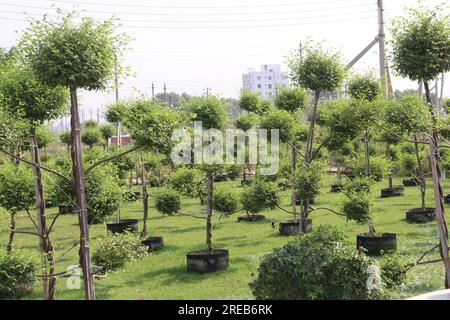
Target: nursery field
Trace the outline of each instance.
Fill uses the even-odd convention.
[[[97,299],[252,299],[253,297],[248,285],[256,271],[260,257],[274,248],[282,246],[295,238],[282,236],[271,225],[272,219],[276,222],[290,218],[289,214],[277,209],[263,212],[267,220],[250,223],[237,223],[237,214],[222,219],[214,228],[213,241],[215,248],[229,249],[230,255],[230,265],[228,270],[209,274],[198,274],[186,272],[186,253],[193,250],[205,249],[205,221],[184,216],[162,216],[154,209],[151,197],[149,222],[150,234],[164,237],[165,247],[141,260],[129,263],[126,267],[95,281]],[[374,214],[375,228],[380,232],[396,232],[398,239],[398,251],[412,262],[419,258],[421,254],[438,243],[438,230],[435,222],[423,224],[412,224],[405,221],[405,210],[420,206],[420,193],[416,187],[405,187],[405,196],[380,199],[378,190],[386,186],[387,180],[377,184],[377,197],[375,201]],[[389,293],[391,299],[400,299],[443,288],[443,265],[439,263],[415,267],[410,271],[406,286]],[[64,215],[59,218],[52,236],[55,246],[57,258],[75,243],[79,236],[78,218],[74,215]],[[325,211],[312,212],[313,225],[328,224],[336,225],[342,228],[351,243],[355,243],[356,234],[366,231],[367,226],[346,221],[341,217]],[[316,200],[316,206],[325,206],[339,210],[341,198],[340,194],[330,193],[328,186]],[[59,278],[57,286],[57,299],[81,299],[85,296],[82,290],[68,289],[64,278]],[[37,252],[38,241],[36,236],[24,234],[17,234],[16,243],[19,248]],[[121,218],[142,218],[142,202],[138,201],[124,205],[121,211]],[[78,264],[78,251],[76,247],[62,258],[57,265],[58,272],[64,271],[68,266]],[[199,200],[183,198],[183,211],[189,213],[204,214],[205,207],[199,205]],[[0,215],[0,243],[7,243],[9,220],[8,214],[3,211]],[[97,239],[105,235],[106,228],[104,224],[91,225],[91,240],[93,248]],[[23,231],[33,231],[33,226],[25,213],[20,213],[17,222],[17,229]],[[240,190],[239,180],[216,183],[215,189],[222,188]],[[25,299],[42,299],[42,284],[38,282],[32,295]],[[283,191],[281,205],[289,210],[290,191]],[[432,190],[427,191],[428,206],[433,205]],[[48,209],[49,216],[54,217],[57,208]],[[450,183],[444,180],[444,190],[450,190]],[[157,189],[150,189],[150,197],[156,193]],[[437,253],[428,257],[428,259],[439,257]],[[335,178],[331,176],[327,179],[329,183]],[[399,178],[395,184],[402,183]]]

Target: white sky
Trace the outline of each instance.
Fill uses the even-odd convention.
[[[281,0],[276,2],[267,0],[226,0],[165,0],[142,1],[98,0],[89,1],[63,0],[0,0],[0,46],[9,47],[14,44],[18,36],[17,31],[23,30],[27,25],[25,12],[36,18],[47,12],[52,13],[51,4],[63,9],[77,8],[86,10],[85,14],[102,20],[116,13],[123,25],[121,29],[135,39],[130,43],[134,50],[125,54],[125,64],[130,66],[137,77],[121,80],[120,97],[126,97],[136,94],[136,90],[151,94],[151,82],[155,83],[156,93],[161,92],[165,81],[168,91],[185,92],[192,94],[201,94],[207,86],[212,89],[212,93],[227,97],[237,97],[241,84],[241,75],[250,67],[259,68],[260,64],[283,63],[288,52],[299,46],[299,41],[311,37],[316,40],[325,40],[328,45],[341,50],[348,62],[374,39],[378,31],[377,20],[377,0]],[[81,100],[88,119],[91,108],[95,112],[114,100],[113,93],[90,92],[81,92]],[[403,6],[417,6],[418,0],[385,0],[385,16],[387,33],[392,18],[403,13]],[[378,46],[376,46],[354,67],[358,70],[378,69]],[[393,77],[394,89],[418,88],[414,82]],[[446,78],[444,94],[450,97],[450,78]],[[423,0],[427,4],[433,6],[445,0]]]

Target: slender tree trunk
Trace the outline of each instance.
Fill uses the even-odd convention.
[[[211,252],[213,248],[212,241],[212,225],[213,205],[214,205],[213,200],[213,191],[214,175],[212,175],[208,177],[208,190],[207,207],[207,211],[206,232],[206,242],[208,251]]]
[[[94,301],[95,297],[94,285],[92,273],[90,252],[89,237],[88,218],[86,205],[85,188],[82,159],[81,130],[78,107],[76,88],[70,88],[71,104],[71,134],[72,142],[71,147],[72,167],[74,182],[74,190],[76,203],[78,212],[80,231],[80,260],[83,271],[83,279],[84,283],[85,299]]]
[[[147,237],[147,233],[148,233],[147,229],[148,211],[148,200],[147,187],[145,179],[145,175],[144,156],[144,152],[145,151],[141,150],[141,177],[142,185],[143,203],[144,215],[143,220],[143,224],[142,237]]]
[[[341,185],[342,183],[341,165],[339,161],[337,161],[337,174],[338,184]]]
[[[55,273],[55,262],[52,242],[48,233],[45,209],[45,201],[42,175],[42,171],[39,167],[41,164],[39,149],[37,143],[35,128],[32,128],[30,141],[32,160],[37,166],[34,166],[35,185],[36,205],[38,213],[38,217],[37,221],[38,225],[38,232],[40,236],[40,246],[42,257],[42,269],[44,275]],[[45,277],[43,279],[44,298],[48,300],[55,300],[56,278],[54,277],[49,278]]]
[[[15,148],[15,155],[20,158],[21,156],[21,145],[20,143],[16,143]],[[20,160],[18,158],[14,158],[13,161],[14,161],[16,166],[18,167],[20,163]]]
[[[419,180],[420,185],[421,199],[421,208],[424,210],[426,207],[425,197],[426,195],[426,184],[423,167],[422,162],[420,158],[419,143],[418,144],[417,134],[413,135],[415,149],[416,159],[418,168],[419,176],[420,182]]]
[[[304,161],[307,166],[311,164],[313,156],[314,135],[315,129],[315,125],[317,121],[317,114],[318,104],[320,96],[320,92],[316,92],[315,95],[313,108],[311,116],[310,126],[308,135],[307,139],[305,157]],[[307,219],[309,207],[309,199],[301,199],[301,206],[299,222],[299,226],[300,234],[306,233],[307,223]]]
[[[297,199],[296,198],[296,194],[294,188],[292,188],[291,199],[292,206],[293,218],[295,222],[297,216],[296,207],[296,203]],[[292,175],[295,175],[297,159],[296,149],[295,151],[294,146],[291,147],[292,161]]]
[[[9,241],[7,247],[7,252],[10,253],[14,247],[15,239],[16,223],[17,213],[16,211],[12,211],[10,215],[10,232]]]
[[[369,140],[368,133],[369,132],[365,131],[364,136],[364,140],[365,158],[365,177],[369,177],[370,175],[370,157]]]
[[[393,175],[391,174],[390,173],[388,177],[389,189],[392,190],[393,190]]]
[[[121,148],[121,123],[119,120],[117,123],[117,147]]]
[[[448,243],[448,231],[445,216],[444,199],[442,187],[440,179],[441,179],[440,159],[438,146],[439,140],[439,134],[436,125],[436,115],[433,108],[428,82],[424,80],[424,86],[426,93],[426,97],[432,117],[433,123],[433,130],[431,134],[431,138],[429,139],[430,151],[430,155],[429,157],[433,180],[437,222],[440,236],[440,243],[441,257],[442,257],[445,269],[445,288],[450,289],[450,263]]]

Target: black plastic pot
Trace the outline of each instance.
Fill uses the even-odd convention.
[[[446,203],[450,203],[450,194],[446,195],[444,198],[444,202]]]
[[[214,176],[214,182],[221,182],[226,181],[228,180],[228,176],[225,174],[218,174]]]
[[[331,187],[331,192],[336,193],[342,191],[343,187],[343,184],[339,183],[334,183],[336,184],[332,184]]]
[[[108,222],[107,225],[107,230],[113,233],[123,233],[127,231],[132,232],[137,232],[138,228],[138,219],[123,219],[117,222]]]
[[[366,249],[367,254],[372,255],[379,255],[383,252],[396,251],[397,249],[397,239],[395,233],[382,233],[384,234],[374,235],[363,234],[357,235],[357,249],[363,248]]]
[[[135,200],[138,200],[141,196],[141,192],[133,192],[133,196]]]
[[[402,187],[394,187],[392,188],[386,188],[381,190],[381,198],[391,197],[402,196],[404,195],[404,188]]]
[[[27,282],[19,285],[15,288],[12,290],[8,290],[0,291],[0,300],[13,299],[19,299],[23,297],[32,293],[34,289],[34,281],[29,281]]]
[[[59,205],[59,214],[70,214],[74,213],[74,207],[66,205]]]
[[[216,249],[211,251],[195,251],[187,253],[187,267],[188,271],[203,273],[209,272],[213,272],[227,269],[229,264],[229,250]]]
[[[414,178],[404,178],[403,181],[403,185],[406,186],[416,186],[420,184],[420,181],[418,179]]]
[[[299,234],[299,220],[284,220],[279,223],[279,231],[281,234],[286,236],[297,235]],[[306,219],[307,226],[306,228],[306,232],[310,232],[312,229],[312,220],[310,219]]]
[[[144,245],[147,246],[148,250],[148,252],[151,252],[156,251],[162,248],[164,245],[163,237],[149,237],[142,241],[143,246]]]
[[[45,202],[45,207],[48,208],[52,208],[54,206],[53,203],[54,202],[48,201]]]
[[[237,219],[238,222],[253,222],[260,221],[265,219],[265,216],[263,215],[250,215],[248,216],[239,216]]]
[[[429,222],[434,220],[436,216],[435,208],[424,208],[426,209],[418,208],[414,208],[407,211],[406,212],[406,220],[410,222],[421,223]]]

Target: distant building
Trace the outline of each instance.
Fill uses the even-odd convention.
[[[275,97],[278,87],[289,87],[288,75],[288,71],[281,71],[281,66],[278,64],[267,64],[265,65],[261,65],[261,71],[255,71],[251,69],[246,73],[242,75],[243,84],[243,88],[250,90],[254,92],[259,92],[263,98]]]
[[[121,144],[122,146],[126,146],[131,144],[132,140],[130,136],[131,135],[122,135],[121,138]],[[117,145],[117,136],[112,136],[110,139],[110,144],[113,145]]]

